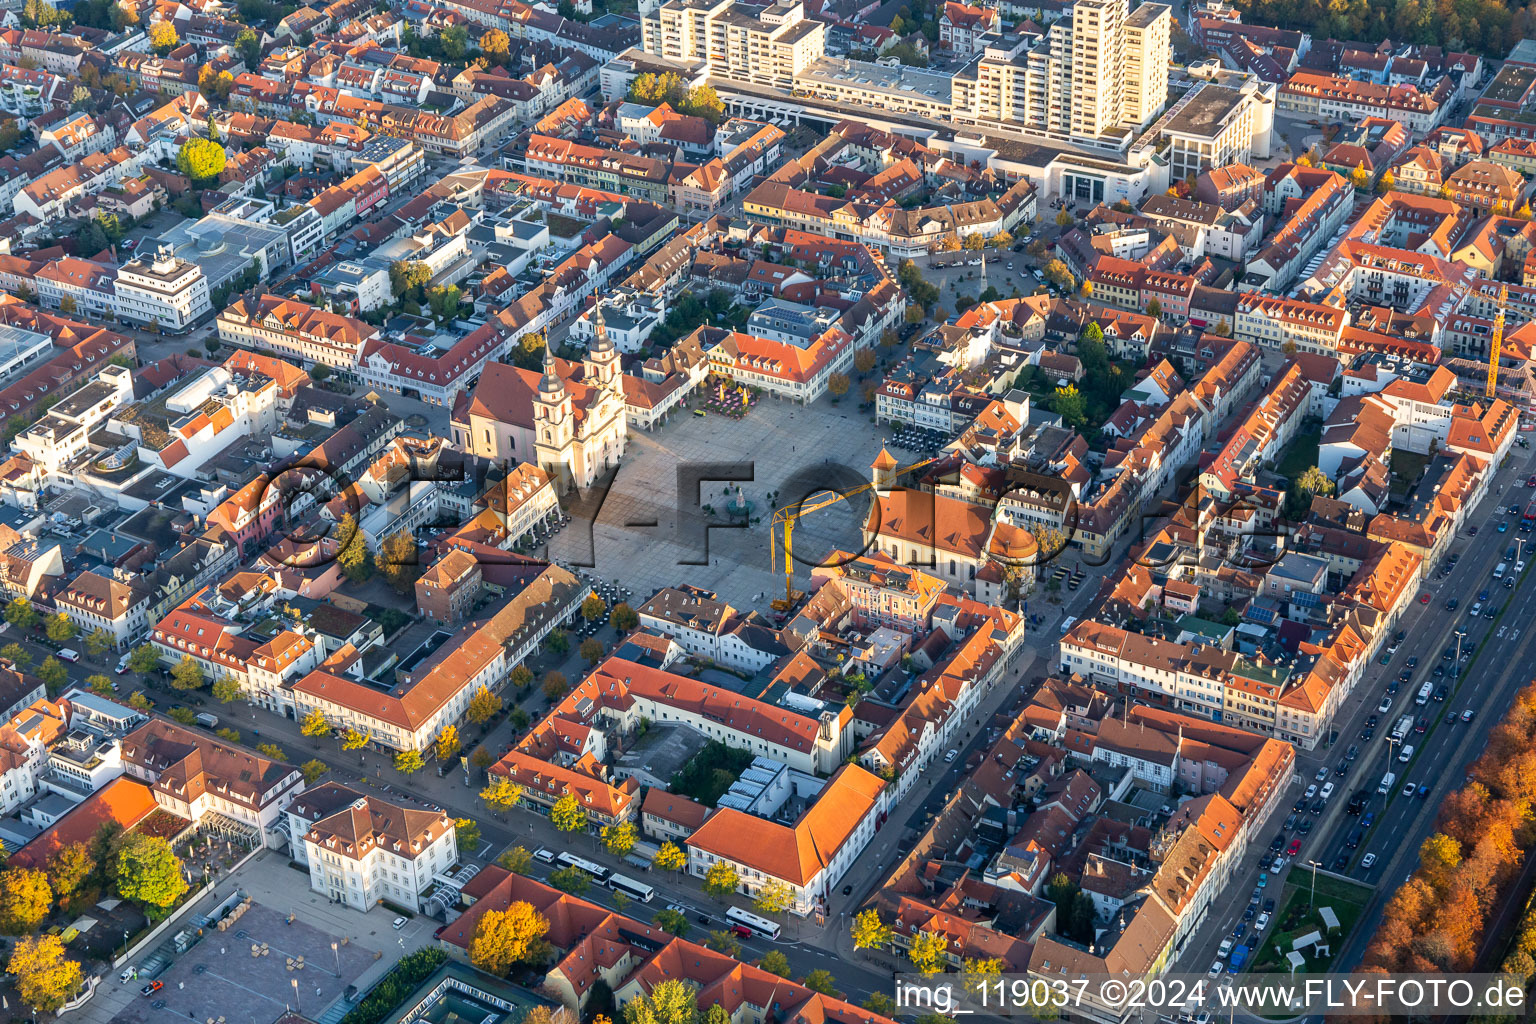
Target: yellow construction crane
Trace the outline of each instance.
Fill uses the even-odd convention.
[[[1496,315],[1491,336],[1486,390],[1485,397],[1488,401],[1494,400],[1499,370],[1499,364],[1506,317],[1507,285],[1501,285]]]
[[[775,510],[770,520],[770,538],[771,564],[776,572],[778,547],[775,529],[782,527],[785,564],[786,590],[784,598],[772,601],[773,609],[788,612],[803,595],[793,588],[793,531],[799,519],[877,487],[877,482],[873,481],[844,492],[834,492],[827,487],[828,496],[808,504],[804,501]],[[879,483],[894,483],[897,478],[938,461],[931,457],[905,467],[894,468],[888,479]]]

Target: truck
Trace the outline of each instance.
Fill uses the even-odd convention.
[[[195,716],[195,721],[199,724],[209,729],[216,729],[220,721],[216,715],[206,713],[200,713]]]
[[[1536,522],[1536,499],[1527,504],[1522,516],[1522,528],[1529,530],[1532,524]]]
[[[1241,969],[1249,953],[1249,947],[1245,945],[1238,945],[1231,952],[1228,962],[1228,968],[1229,972],[1234,973]]]
[[[1383,777],[1377,791],[1381,795],[1386,795],[1390,794],[1397,778],[1394,772],[1386,772]]]
[[[1409,734],[1413,727],[1415,719],[1413,714],[1405,714],[1394,724],[1391,735],[1394,740],[1400,742]]]

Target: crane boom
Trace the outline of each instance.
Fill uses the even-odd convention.
[[[777,571],[778,545],[774,529],[782,527],[785,568],[785,597],[771,602],[774,609],[788,612],[801,595],[793,588],[793,531],[800,518],[819,511],[875,488],[875,483],[869,482],[847,491],[839,492],[828,490],[829,496],[808,504],[802,502],[775,510],[770,520],[770,540],[771,566]],[[894,470],[892,480],[936,462],[934,457]]]
[[[1495,396],[1498,377],[1502,343],[1505,326],[1508,289],[1506,285],[1501,285],[1498,301],[1497,311],[1490,339],[1489,363],[1485,399],[1492,401]]]

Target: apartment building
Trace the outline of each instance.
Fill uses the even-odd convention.
[[[258,299],[240,298],[218,314],[216,323],[220,340],[233,345],[269,350],[295,359],[302,364],[314,362],[344,373],[355,372],[359,357],[365,346],[379,338],[379,329],[355,318],[329,312],[306,303],[271,294],[264,294]]]
[[[114,283],[119,317],[132,322],[156,326],[172,334],[184,333],[211,311],[209,287],[201,267],[163,250],[153,257],[140,257],[122,266]]]
[[[810,65],[824,55],[824,24],[807,18],[802,0],[777,0],[753,16],[737,8],[736,0],[667,0],[642,20],[642,44],[647,53],[681,62],[703,61],[710,75],[789,88]]]

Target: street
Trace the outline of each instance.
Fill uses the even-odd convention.
[[[1374,893],[1352,936],[1335,960],[1334,970],[1346,970],[1358,961],[1388,899],[1417,866],[1419,846],[1432,831],[1441,801],[1463,782],[1466,766],[1482,752],[1488,733],[1530,674],[1525,661],[1534,631],[1528,626],[1536,612],[1536,591],[1521,576],[1512,589],[1491,575],[1497,563],[1515,564],[1505,551],[1513,546],[1522,557],[1536,549],[1532,534],[1518,532],[1518,517],[1507,514],[1506,505],[1525,505],[1534,494],[1523,485],[1536,463],[1531,450],[1516,447],[1497,475],[1488,496],[1470,515],[1446,557],[1459,556],[1450,573],[1421,581],[1412,604],[1395,626],[1407,635],[1387,665],[1372,664],[1336,717],[1332,737],[1312,752],[1298,752],[1293,797],[1300,807],[1306,787],[1332,782],[1336,791],[1317,814],[1318,795],[1304,801],[1306,808],[1285,812],[1297,822],[1312,815],[1310,835],[1286,834],[1301,841],[1301,850],[1269,891],[1277,896],[1287,871],[1317,864],[1318,870],[1374,887]],[[1273,858],[1267,844],[1284,826],[1278,823],[1255,839],[1245,868],[1213,910],[1197,941],[1185,951],[1180,969],[1203,972],[1215,959],[1217,945],[1238,924],[1259,870]],[[1404,742],[1415,748],[1407,764],[1397,760],[1404,747],[1390,737],[1393,724],[1406,714],[1424,718],[1425,732],[1409,732]],[[1457,630],[1465,630],[1460,674],[1453,679],[1442,651],[1457,644]],[[1416,694],[1425,681],[1447,688],[1446,698],[1416,705]],[[1350,798],[1356,791],[1369,796],[1358,816],[1346,812]],[[1468,614],[1476,604],[1497,609],[1494,619]],[[1396,776],[1386,795],[1376,792],[1386,772]],[[1430,787],[1424,796],[1404,794],[1407,783]],[[1408,682],[1398,682],[1411,657],[1418,659]],[[1369,740],[1361,733],[1372,715],[1378,720]],[[1363,829],[1358,846],[1348,846],[1355,828]],[[1475,712],[1470,724],[1459,717],[1468,707]],[[1499,522],[1510,520],[1508,533],[1497,533]],[[1369,869],[1361,865],[1367,854],[1376,855]],[[1392,697],[1388,711],[1379,710],[1385,696]],[[1452,598],[1459,604],[1453,613],[1445,605]],[[1366,814],[1374,816],[1369,829],[1362,825]],[[1448,669],[1441,678],[1434,675],[1437,665]],[[1485,589],[1490,600],[1478,601]]]

